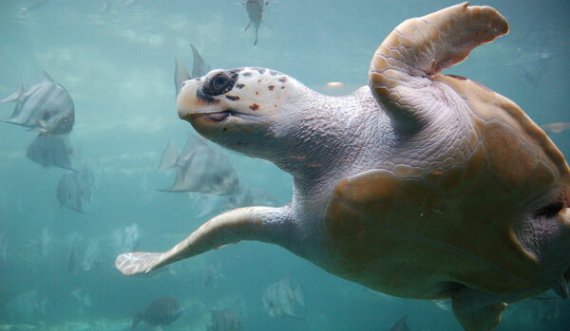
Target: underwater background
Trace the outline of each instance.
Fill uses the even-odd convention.
[[[244,242],[185,260],[150,278],[129,278],[118,274],[113,265],[116,254],[133,249],[165,251],[212,216],[237,205],[232,197],[198,193],[162,193],[174,180],[174,172],[157,172],[162,152],[170,141],[180,149],[195,133],[189,124],[178,119],[175,103],[174,58],[192,68],[192,44],[211,68],[268,67],[290,75],[317,91],[332,94],[348,93],[367,82],[367,72],[371,56],[384,37],[404,19],[421,16],[457,2],[453,1],[333,0],[270,0],[265,8],[256,46],[253,26],[244,31],[249,19],[242,0],[111,0],[107,1],[41,0],[0,0],[0,98],[12,94],[22,82],[26,88],[43,80],[43,71],[68,91],[75,105],[75,124],[68,138],[73,148],[73,167],[87,170],[90,179],[81,212],[67,207],[57,196],[60,181],[70,170],[39,165],[26,158],[26,149],[38,132],[6,123],[0,123],[0,330],[127,330],[133,317],[159,297],[175,297],[185,312],[163,330],[358,330],[365,331],[388,330],[405,315],[410,331],[461,330],[447,303],[394,298],[335,277],[279,247],[256,242]],[[520,1],[492,0],[470,2],[495,7],[510,21],[510,34],[475,50],[466,61],[445,71],[471,78],[517,102],[538,125],[570,121],[570,2],[563,0]],[[287,204],[291,196],[291,177],[267,161],[249,158],[210,144],[232,166],[241,185],[253,193],[248,202],[275,205]],[[550,293],[509,306],[498,330],[569,330],[570,304]],[[550,135],[566,156],[570,156],[570,129]],[[215,322],[213,311],[228,310],[239,323]],[[294,314],[274,315],[267,307],[267,296],[282,309],[294,307]],[[0,106],[0,120],[9,118],[15,105],[4,102]],[[275,284],[285,284],[293,299],[274,291]],[[138,330],[153,330],[148,324],[139,324]]]

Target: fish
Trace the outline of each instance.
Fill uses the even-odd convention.
[[[299,285],[294,290],[288,278],[269,285],[262,295],[262,300],[265,311],[272,317],[279,317],[284,316],[303,320],[303,318],[298,316],[295,312],[295,306],[300,305],[305,306],[304,294]]]
[[[409,326],[408,328],[407,322],[408,316],[404,316],[394,324],[389,330],[390,331],[410,331]]]
[[[228,309],[223,309],[219,310],[214,310],[210,311],[211,322],[206,331],[237,331],[242,329],[243,325],[240,315],[236,312],[232,310]]]
[[[34,138],[28,147],[26,153],[27,158],[33,162],[45,167],[57,167],[69,170],[73,170],[72,161],[73,149],[67,135],[40,134]]]
[[[191,135],[181,153],[178,153],[173,143],[169,142],[162,154],[160,163],[157,168],[158,171],[165,171],[171,169],[176,169],[176,174],[175,181],[169,189],[159,189],[159,191],[166,192],[195,192],[211,194],[236,194],[239,190],[240,184],[238,176],[233,167],[225,155],[211,147],[203,140]]]
[[[208,265],[207,265],[203,271],[203,278],[202,285],[206,287],[217,287],[217,280],[225,277],[221,270],[221,265],[217,265],[215,266],[210,264]]]
[[[206,64],[202,57],[195,47],[191,44],[190,46],[191,46],[193,57],[193,62],[192,77],[195,78],[200,77],[205,75],[211,70],[210,66]]]
[[[131,251],[136,249],[138,245],[140,238],[140,230],[137,222],[123,228],[116,229],[112,234],[113,246],[116,252],[127,251]]]
[[[61,208],[65,207],[71,210],[81,213],[85,213],[84,206],[86,203],[90,202],[93,188],[94,187],[90,176],[83,173],[83,171],[72,171],[63,174],[58,183],[56,190],[56,196]]]
[[[88,272],[97,268],[102,264],[103,256],[103,250],[101,242],[104,241],[100,238],[93,238],[95,239],[90,239],[87,243],[81,263],[81,269],[86,272]]]
[[[162,326],[170,324],[178,319],[184,311],[178,301],[174,298],[165,296],[157,299],[148,304],[142,311],[134,315],[132,321],[131,330],[135,329],[139,323],[143,321],[152,326]]]
[[[206,64],[202,57],[195,47],[191,43],[191,47],[193,56],[193,61],[192,74],[190,75],[187,68],[182,61],[175,57],[175,71],[174,78],[176,91],[176,95],[178,95],[179,91],[182,86],[183,82],[192,78],[195,78],[203,76],[211,70],[210,66]]]
[[[255,30],[255,39],[253,45],[256,45],[258,41],[258,31],[261,24],[263,20],[263,16],[265,8],[269,3],[263,0],[245,0],[245,6],[248,16],[250,20],[245,29],[246,32],[252,24]]]
[[[41,133],[48,134],[67,134],[72,131],[75,120],[75,112],[73,100],[70,95],[64,87],[57,83],[44,71],[44,77],[42,81],[32,86],[26,90],[21,84],[18,90],[0,101],[4,103],[9,102],[15,102],[16,105],[11,116],[2,122],[21,126],[37,130]]]
[[[540,126],[546,133],[551,134],[557,134],[561,133],[566,130],[570,129],[570,122],[554,122],[552,123],[545,124]]]
[[[49,1],[47,0],[36,0],[28,3],[27,5],[20,7],[20,14],[24,15],[25,14],[38,8],[43,6],[44,5]]]

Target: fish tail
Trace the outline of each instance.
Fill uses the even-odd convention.
[[[11,94],[0,100],[0,102],[4,103],[11,102],[15,102],[20,101],[20,100],[24,94],[24,88],[23,83],[20,83],[20,84],[17,90]]]

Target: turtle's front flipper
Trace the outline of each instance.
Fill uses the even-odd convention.
[[[468,288],[462,288],[452,295],[452,308],[456,317],[466,331],[490,331],[495,330],[500,321],[502,313],[508,304],[501,302],[497,302],[497,299],[482,292]]]
[[[508,32],[508,23],[495,9],[485,6],[471,6],[467,3],[458,4],[425,16],[404,21],[384,40],[377,50],[372,60],[369,78],[369,84],[377,100],[399,124],[416,125],[426,118],[421,114],[428,107],[437,108],[438,102],[445,102],[444,94],[438,95],[431,78],[442,70],[464,60],[473,48],[491,41]]]
[[[164,253],[132,252],[119,255],[116,259],[115,266],[120,272],[126,275],[134,275],[142,273],[148,273],[161,267],[182,259],[188,258],[225,245],[243,240],[254,240],[278,244],[287,247],[287,240],[293,240],[288,234],[292,224],[289,220],[288,208],[249,207],[232,210],[217,216],[205,223],[186,238]]]

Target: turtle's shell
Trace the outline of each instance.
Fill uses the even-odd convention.
[[[536,285],[541,273],[540,259],[520,238],[520,231],[524,231],[524,223],[560,207],[549,205],[554,201],[564,201],[568,205],[570,181],[569,168],[563,156],[542,130],[513,102],[478,84],[462,77],[438,75],[440,69],[462,60],[467,56],[469,49],[444,64],[430,63],[430,68],[437,68],[420,79],[450,87],[467,105],[469,115],[464,118],[469,129],[454,146],[471,150],[464,159],[429,165],[419,168],[406,167],[372,170],[340,181],[331,197],[326,216],[327,246],[338,258],[334,272],[386,293],[405,297],[434,298],[459,284],[497,294],[522,291]],[[400,32],[391,36],[381,45],[372,65],[371,87],[376,89],[376,96],[388,111],[406,111],[406,98],[413,100],[405,89],[396,90],[404,82],[403,75],[416,79],[404,62],[420,67],[423,54],[435,48],[413,46],[423,52],[407,60],[405,50],[391,51],[407,42],[403,32],[409,33],[415,27],[408,21],[398,28]],[[476,41],[470,47],[492,40],[494,37]],[[440,19],[432,15],[419,24]],[[428,36],[427,46],[440,36]],[[391,76],[385,68],[400,72]],[[453,9],[468,11],[467,5]],[[446,32],[441,27],[437,34]]]

